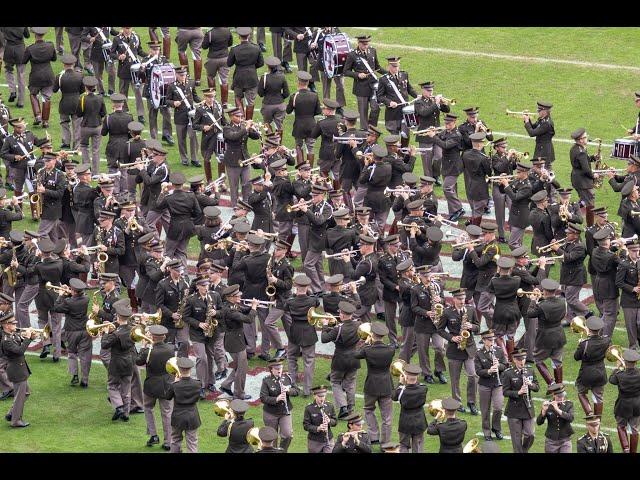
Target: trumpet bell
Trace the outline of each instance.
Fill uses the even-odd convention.
[[[390,372],[392,376],[398,377],[404,374],[404,368],[406,367],[407,363],[407,362],[401,359],[398,359],[391,364],[390,368]]]
[[[477,438],[473,438],[468,442],[467,442],[463,448],[463,453],[481,453],[481,450],[479,446],[479,442]]]
[[[315,310],[315,307],[310,307],[307,314],[307,319],[309,324],[317,327],[322,326],[322,320],[325,318],[329,319],[329,326],[333,326],[333,325],[337,324],[337,319],[333,314],[320,313]]]
[[[248,443],[253,447],[259,449],[261,448],[261,441],[259,437],[259,428],[257,427],[253,427],[247,432],[246,437],[247,443]]]

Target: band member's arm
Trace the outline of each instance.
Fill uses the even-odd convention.
[[[434,143],[439,146],[444,150],[449,150],[455,148],[460,148],[461,144],[462,137],[458,134],[459,135],[452,135],[444,141],[437,135],[433,137]]]
[[[124,235],[122,231],[118,229],[116,232],[116,241],[115,245],[111,246],[107,246],[107,250],[106,253],[111,256],[120,256],[124,255],[126,249],[126,245]]]
[[[428,425],[427,429],[427,433],[430,435],[439,435],[439,425],[437,419],[435,419]]]
[[[542,409],[536,418],[536,424],[540,426],[541,424],[542,426],[545,421],[546,417],[546,413],[544,416],[542,413]],[[549,410],[546,411],[549,412]],[[548,407],[551,408],[553,407]]]
[[[354,448],[360,453],[372,453],[371,445],[370,441],[366,432],[363,432],[363,435],[360,436],[360,442],[359,444],[354,442]]]
[[[629,271],[627,262],[622,262],[617,270],[616,269],[615,286],[620,289],[621,289],[628,294],[632,295],[635,293],[633,289],[637,287],[637,283],[632,285],[625,282],[627,272]]]
[[[20,343],[12,339],[7,341],[2,342],[2,349],[5,353],[10,353],[16,355],[23,355],[26,351],[30,344],[33,340],[30,338],[26,338]]]
[[[106,334],[102,336],[101,343],[101,347],[104,349],[111,349],[115,344],[118,340],[118,337],[114,334],[116,333],[112,332]]]
[[[531,385],[529,386],[529,390],[535,392],[539,391],[540,387],[536,376],[534,371],[532,369],[531,373],[532,377]]]
[[[512,389],[511,387],[511,383],[513,382],[509,381],[511,380],[505,381],[504,375],[501,380],[503,384],[503,396],[506,397],[516,400],[521,398],[519,393],[519,389]]]
[[[135,363],[138,366],[143,366],[147,364],[147,357],[149,353],[149,346],[146,346],[141,348],[136,358]]]
[[[354,71],[354,66],[356,57],[355,53],[351,52],[347,55],[343,69],[343,75],[358,80],[358,73]]]
[[[336,440],[332,453],[345,453],[346,449],[342,444],[342,435],[340,435]]]
[[[200,329],[199,325],[200,321],[196,320],[193,316],[193,307],[192,303],[193,301],[193,297],[190,297],[185,303],[183,319],[191,328],[196,329]]]
[[[542,122],[537,120],[535,128],[532,124],[530,120],[524,123],[525,128],[530,137],[536,137],[553,131],[552,124],[548,121]]]
[[[221,437],[226,437],[228,433],[230,421],[225,419],[219,426],[217,430],[217,435]]]
[[[419,315],[423,317],[428,317],[428,311],[424,308],[419,305],[419,294],[416,288],[412,288],[411,293],[411,310],[414,314]]]
[[[528,185],[523,186],[523,187],[518,189],[517,192],[514,192],[510,184],[504,188],[504,193],[513,201],[519,201],[525,199],[530,198],[532,194],[532,187]]]
[[[331,327],[327,326],[323,326],[321,334],[321,342],[324,343],[328,343],[336,340],[338,336],[339,327]]]
[[[57,313],[62,313],[66,314],[70,313],[70,309],[68,304],[69,303],[65,301],[70,297],[60,295],[59,294],[54,303],[52,310]]]
[[[445,313],[442,318],[441,323],[438,329],[437,330],[438,335],[445,339],[449,342],[453,342],[452,338],[453,340],[454,335],[449,332],[448,327],[448,321],[449,319],[447,313]]]

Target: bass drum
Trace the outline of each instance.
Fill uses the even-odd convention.
[[[166,106],[166,98],[168,94],[170,86],[176,81],[175,69],[172,64],[164,64],[160,65],[155,65],[151,68],[149,81],[148,82],[150,91],[149,93],[149,97],[155,109]]]
[[[324,38],[323,53],[324,70],[328,78],[332,78],[336,76],[342,75],[347,56],[352,49],[349,41],[349,37],[344,33],[338,33],[340,34],[328,35]]]

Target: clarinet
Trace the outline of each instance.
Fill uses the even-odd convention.
[[[527,392],[524,396],[524,400],[525,404],[529,410],[532,406],[529,391],[527,388]],[[526,384],[525,379],[525,368],[523,368],[521,372],[523,385],[525,385]]]
[[[492,359],[492,363],[495,363],[496,358],[495,353],[495,349],[493,346],[490,350],[490,354]],[[497,381],[498,381],[497,386],[502,386],[502,384],[500,376],[499,369],[498,369],[497,373],[496,371]]]
[[[324,405],[324,403],[320,406],[320,410],[322,414],[323,418],[323,423],[325,423],[327,427],[326,432],[325,430],[326,443],[329,443],[329,418],[326,414],[324,410],[325,403]]]
[[[278,380],[280,385],[281,393],[285,392],[285,386],[283,382],[282,376],[282,374]],[[288,405],[287,397],[285,396],[284,402],[285,410],[286,414],[289,415],[290,413]]]

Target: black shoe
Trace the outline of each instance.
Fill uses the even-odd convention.
[[[146,446],[150,447],[156,444],[160,444],[158,435],[154,435],[150,437],[146,444]]]
[[[9,413],[5,415],[5,420],[7,421],[11,421],[12,419],[12,414]]]
[[[171,136],[164,136],[163,135],[162,140],[168,144],[168,145],[173,146],[175,143]]]
[[[16,103],[16,108],[23,108],[24,106],[24,104],[20,103]]]
[[[263,53],[267,51],[267,49],[265,45],[263,44],[265,43],[259,43],[258,45],[260,49]]]
[[[292,70],[288,62],[284,61],[286,62],[282,62],[282,66],[283,66],[286,73],[292,73]]]
[[[144,413],[144,408],[140,407],[136,407],[132,409],[131,409],[129,413],[131,414],[135,414]]]
[[[70,385],[72,385],[73,386],[78,384],[79,382],[79,380],[78,375],[74,375],[71,380]]]
[[[183,161],[180,163],[184,166],[188,166],[189,164],[189,162],[187,161]]]
[[[441,384],[446,384],[448,383],[447,379],[442,372],[435,372],[435,378],[436,376]]]
[[[494,429],[492,429],[492,431],[494,434],[497,440],[503,440],[504,438],[503,434],[499,431]]]
[[[431,375],[425,375],[424,378],[425,382],[429,384],[435,384],[435,381],[433,376]]]
[[[88,388],[88,383],[83,381],[80,382],[80,387],[85,389]]]
[[[205,400],[207,398],[207,394],[204,388],[201,388],[199,394],[199,396],[201,400]]]
[[[122,417],[123,414],[122,409],[121,407],[117,407],[112,417],[112,421],[115,421]]]
[[[274,359],[281,359],[286,357],[286,350],[284,349],[277,349],[275,355]]]
[[[40,353],[39,358],[43,359],[47,357],[50,353],[50,345],[44,345],[41,354]]]
[[[42,124],[42,120],[40,118],[36,118],[33,123],[34,126],[40,125]]]
[[[464,406],[460,406],[457,410],[458,412],[463,413],[467,413],[467,411],[465,407]]]
[[[370,441],[371,445],[378,444],[380,444],[380,441],[378,440],[372,440]]]
[[[5,182],[5,189],[10,191],[14,191],[14,186],[8,182]]]
[[[262,360],[267,361],[271,360],[271,356],[267,353],[261,353],[259,356],[258,354],[258,358]]]
[[[63,144],[65,143],[61,144],[60,149],[60,150],[65,149],[69,149],[70,147],[70,145],[68,144]]]
[[[436,178],[435,183],[436,186],[442,186],[442,183],[439,178]]]
[[[142,114],[141,116],[138,116],[138,121],[144,125],[145,125],[145,118]]]
[[[487,206],[486,208],[485,206],[484,213],[485,214],[490,214],[491,212],[491,208]]]
[[[344,407],[341,407],[338,415],[338,419],[343,419],[350,415],[349,414],[348,407],[346,406],[342,406]]]
[[[114,90],[109,89],[108,92],[108,96],[110,96],[114,94]]]
[[[198,161],[191,161],[191,165],[193,165],[195,167],[200,167],[203,165]]]
[[[120,419],[124,422],[128,422],[129,420],[129,416],[127,416],[123,414],[120,417]]]
[[[67,347],[65,342],[63,341],[61,341],[61,350],[67,350]]]
[[[165,443],[163,443],[161,447],[163,450],[168,451],[170,450],[170,445]]]
[[[214,393],[218,392],[217,388],[213,384],[209,384],[207,387],[207,390]]]
[[[199,87],[201,84],[201,80],[195,80],[194,82],[194,86]]]
[[[55,355],[52,359],[53,363],[57,363],[61,360],[60,359],[59,357],[55,357]]]
[[[506,237],[498,237],[498,242],[504,244],[508,243],[507,242],[505,238]]]
[[[242,400],[248,400],[252,399],[252,396],[248,395],[249,394],[245,394],[241,397],[239,398]]]
[[[1,393],[3,394],[0,394],[0,400],[4,400],[14,395],[14,390],[9,390],[7,391]]]
[[[10,103],[15,101],[17,96],[16,92],[12,92],[9,97],[8,100]]]
[[[595,315],[593,311],[589,310],[584,316],[586,320],[587,319]]]
[[[463,211],[465,210],[461,209],[452,214],[449,219],[451,221],[456,221],[461,217],[463,216],[465,212]]]
[[[493,441],[493,439],[491,435],[490,434],[488,435],[484,435],[484,440],[487,441]]]
[[[315,84],[311,84],[310,86],[309,84],[309,90],[312,92],[317,93],[317,88],[316,90]]]
[[[232,397],[233,397],[233,393],[230,389],[223,387],[221,387],[220,390],[224,393]]]
[[[476,416],[479,415],[478,409],[477,408],[474,403],[468,403],[469,410],[471,414],[472,415]]]
[[[227,370],[225,369],[224,371],[218,372],[215,373],[214,378],[217,381],[222,379],[226,377],[227,375]]]
[[[22,422],[16,425],[11,425],[12,428],[24,428],[29,426],[31,424],[28,422]]]

